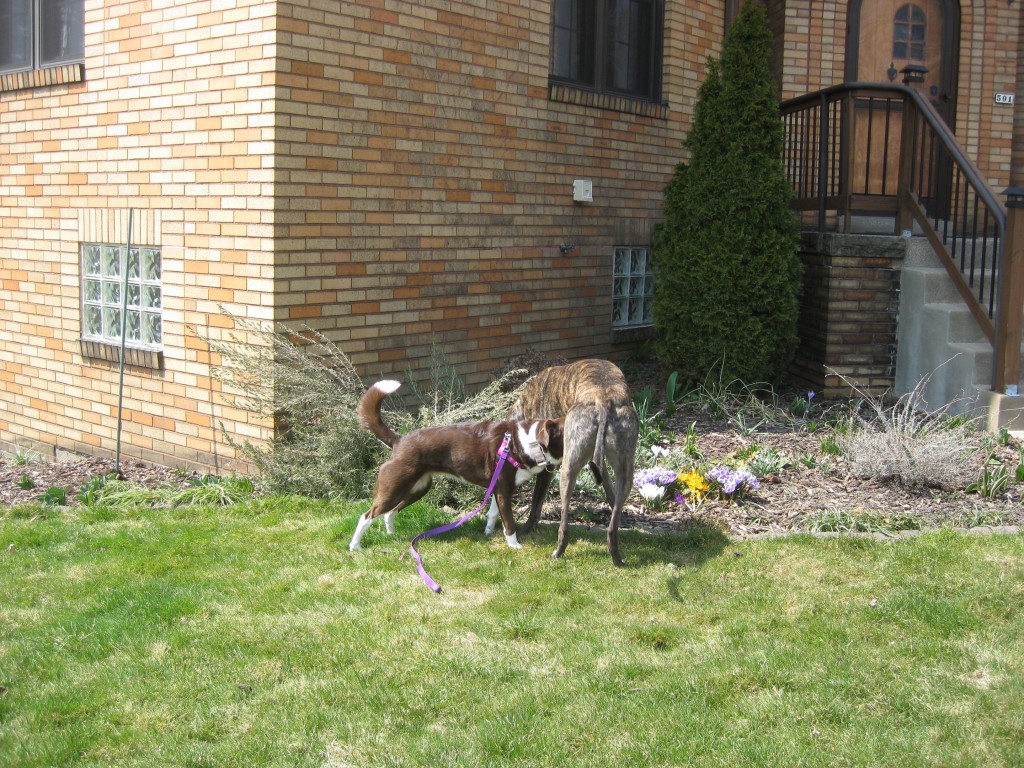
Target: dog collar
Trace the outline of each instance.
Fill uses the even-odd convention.
[[[524,447],[539,468],[543,468],[547,466],[548,462],[543,450],[536,439],[531,438]]]

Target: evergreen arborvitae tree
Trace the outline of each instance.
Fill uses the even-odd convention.
[[[699,92],[693,127],[684,145],[690,150],[690,163],[679,165],[665,192],[665,219],[653,243],[656,274],[654,313],[657,352],[663,366],[693,384],[710,374],[751,384],[780,382],[795,352],[802,267],[797,256],[799,226],[789,206],[791,194],[782,163],[783,127],[779,114],[777,93],[770,74],[771,38],[762,6],[748,1],[726,35],[720,61],[709,59],[707,77]]]

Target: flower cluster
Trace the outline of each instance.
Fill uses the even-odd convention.
[[[647,469],[639,469],[634,476],[634,484],[644,499],[649,502],[656,502],[661,500],[664,496],[667,488],[677,480],[677,475],[675,471],[658,467]]]
[[[756,476],[747,469],[718,465],[705,473],[695,468],[682,472],[660,467],[640,469],[634,473],[634,484],[645,502],[653,506],[659,506],[666,495],[678,504],[686,506],[693,513],[709,498],[716,498],[732,501],[740,498],[747,492],[759,489],[760,484]]]
[[[715,467],[706,474],[706,478],[718,484],[722,494],[730,498],[747,491],[757,490],[760,486],[758,479],[750,472],[744,469],[731,469],[720,465]]]
[[[692,512],[696,511],[702,504],[711,488],[702,474],[694,468],[691,472],[680,473],[677,478],[681,490],[675,497],[676,503],[685,505]]]

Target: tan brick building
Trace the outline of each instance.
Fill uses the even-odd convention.
[[[39,62],[0,75],[0,379],[0,444],[48,446],[107,453],[115,446],[118,385],[117,346],[106,337],[120,310],[115,248],[126,241],[128,210],[133,209],[132,244],[152,250],[160,271],[129,277],[131,347],[124,385],[123,451],[153,461],[224,467],[232,457],[216,432],[218,422],[240,437],[261,437],[265,426],[228,407],[213,381],[202,335],[228,329],[229,315],[312,326],[340,345],[368,377],[425,369],[435,340],[472,388],[489,378],[506,359],[533,347],[556,356],[604,355],[623,348],[611,330],[613,246],[647,246],[664,185],[679,156],[705,60],[722,38],[724,15],[714,2],[666,4],[656,77],[644,98],[597,92],[550,79],[553,4],[548,0],[293,2],[183,2],[86,0],[82,3],[83,47],[77,61]],[[575,179],[592,182],[592,202],[573,202]]]
[[[943,110],[958,139],[991,185],[997,190],[1024,183],[1024,143],[1019,140],[1024,128],[1024,108],[1014,100],[1006,104],[1005,95],[1016,96],[1016,85],[1022,74],[1024,41],[1021,35],[1022,11],[1019,3],[1006,0],[851,0],[844,2],[805,0],[766,0],[776,45],[778,70],[783,100],[844,82],[900,82],[902,65],[911,62],[922,63],[928,70],[922,90],[927,97]],[[921,50],[910,48],[894,52],[893,27],[910,38],[921,37]]]
[[[509,358],[530,349],[572,358],[626,354],[645,333],[643,253],[659,215],[663,187],[681,155],[707,57],[718,52],[735,0],[491,0],[200,2],[165,0],[0,0],[0,447],[31,446],[110,454],[115,444],[119,382],[117,331],[124,311],[129,350],[123,388],[123,452],[149,460],[226,470],[234,457],[217,432],[220,422],[236,437],[265,437],[266,425],[229,405],[219,393],[202,336],[230,331],[231,316],[314,327],[344,348],[367,378],[428,369],[432,343],[438,344],[471,388],[482,384]],[[1014,107],[997,110],[988,90],[1014,90],[1021,4],[962,2],[957,129],[994,183],[1010,181]],[[847,3],[769,0],[784,97],[843,80]],[[121,261],[130,210],[133,253]],[[589,25],[589,11],[615,23]]]

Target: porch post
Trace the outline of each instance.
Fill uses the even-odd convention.
[[[995,357],[993,391],[1017,396],[1020,376],[1022,329],[1024,321],[1024,187],[1006,188],[1007,204],[1006,229],[1004,238],[995,333]]]
[[[915,104],[911,98],[904,97],[902,103],[903,109],[900,142],[900,150],[897,185],[897,211],[894,234],[898,235],[907,230],[913,231],[914,221],[910,202],[913,198],[913,177],[916,146],[917,123],[920,116]]]

